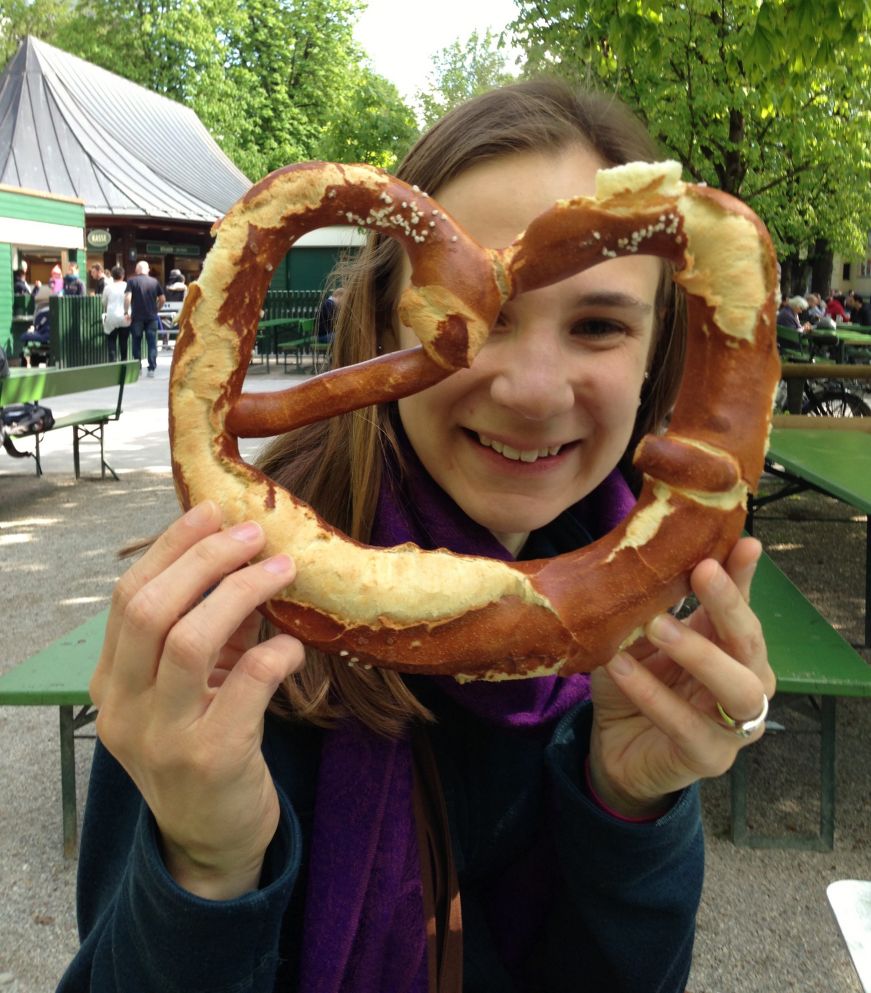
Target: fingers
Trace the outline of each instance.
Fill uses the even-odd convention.
[[[157,697],[168,719],[191,719],[198,716],[197,710],[204,709],[209,699],[207,692],[209,678],[222,648],[239,628],[240,618],[253,613],[258,605],[276,594],[291,582],[295,573],[292,561],[286,555],[279,555],[234,572],[228,576],[205,599],[173,625],[166,638],[155,683]],[[246,655],[251,656],[252,648]]]
[[[103,696],[109,686],[118,703],[152,690],[166,721],[193,721],[208,708],[215,690],[229,681],[226,674],[236,666],[259,673],[254,683],[274,689],[289,667],[299,665],[296,648],[288,655],[288,642],[279,640],[266,649],[254,648],[259,624],[256,608],[288,585],[296,575],[293,563],[286,555],[277,555],[260,562],[250,562],[262,551],[265,539],[259,524],[249,522],[221,531],[218,507],[209,501],[174,523],[118,585],[99,674],[95,679],[95,700]],[[218,664],[222,671],[212,678]],[[285,649],[276,656],[278,645]]]
[[[153,683],[158,662],[164,650],[164,642],[171,633],[176,647],[170,656],[177,662],[182,651],[195,654],[212,664],[210,653],[214,644],[211,640],[197,640],[190,624],[178,624],[209,589],[243,566],[261,550],[264,540],[262,530],[253,522],[208,535],[189,547],[178,557],[170,560],[163,570],[146,581],[130,598],[126,605],[117,638],[113,667],[123,685],[133,693],[141,693]],[[249,596],[239,602],[240,610],[230,607],[234,622],[230,634],[251,610]],[[237,580],[236,585],[242,591],[249,585]],[[280,583],[272,583],[280,590]]]
[[[221,693],[217,696],[208,713],[208,721],[219,729],[224,728],[229,735],[234,727],[244,727],[253,725],[260,721],[278,686],[304,663],[304,647],[297,639],[285,634],[281,634],[257,645],[245,653],[225,678]]]
[[[760,642],[762,655],[753,666],[747,665],[698,632],[667,615],[660,615],[647,626],[648,637],[682,669],[691,675],[708,693],[694,700],[707,714],[713,716],[715,701],[719,701],[726,711],[738,721],[750,720],[758,715],[761,709],[762,694],[773,695],[773,686],[768,690],[756,669],[763,675],[767,669],[767,659],[764,653],[764,643]]]
[[[738,542],[723,567],[711,560],[701,563],[691,575],[691,584],[719,645],[727,657],[737,661],[757,677],[765,694],[770,697],[774,694],[776,682],[768,661],[767,651],[760,622],[749,606],[750,587],[761,552],[761,545],[754,539],[744,539]],[[738,719],[751,719],[759,713],[759,694],[754,702],[749,703],[750,714],[747,713],[748,701],[726,697],[718,697],[725,709]]]
[[[643,769],[636,770],[635,778],[645,785],[628,790],[630,795],[640,797],[659,796],[683,787],[700,778],[720,776],[731,767],[738,749],[762,735],[762,728],[749,738],[739,738],[715,718],[708,708],[701,709],[691,700],[680,695],[626,653],[619,653],[607,666],[607,672],[618,688],[637,710],[638,742],[648,739],[650,743],[641,750],[647,757],[643,761]],[[663,736],[668,746],[657,749],[645,728],[650,726]]]
[[[706,741],[710,735],[732,735],[732,747],[746,742],[724,727],[716,708],[717,701],[739,723],[755,719],[762,711],[763,695],[774,696],[775,679],[769,664],[761,626],[748,603],[751,582],[762,548],[754,539],[739,540],[723,567],[713,560],[704,561],[692,572],[691,586],[703,609],[698,619],[684,625],[668,614],[657,615],[645,628],[646,639],[659,651],[650,663],[621,654],[606,667],[619,688],[657,728],[684,747],[691,749],[693,736]],[[656,664],[657,660],[677,664],[670,669]]]
[[[190,510],[167,529],[138,561],[133,564],[119,580],[113,592],[112,602],[101,654],[89,691],[95,705],[100,706],[106,683],[111,674],[119,636],[128,605],[135,595],[151,580],[203,538],[219,529],[222,522],[219,506],[212,501],[206,501]]]

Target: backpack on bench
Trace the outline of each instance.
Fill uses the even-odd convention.
[[[54,418],[51,410],[39,404],[30,402],[13,404],[0,408],[0,432],[3,438],[10,437],[19,437],[41,433],[50,430],[54,423]]]

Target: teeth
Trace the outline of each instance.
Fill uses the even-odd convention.
[[[534,463],[540,458],[557,455],[562,446],[558,445],[540,449],[520,451],[500,442],[479,434],[479,440],[482,445],[488,447],[509,460],[520,461],[527,463]]]

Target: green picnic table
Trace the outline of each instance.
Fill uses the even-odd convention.
[[[59,707],[61,777],[64,853],[66,857],[74,857],[76,848],[77,826],[75,759],[75,739],[79,730],[93,722],[96,716],[87,688],[96,663],[108,616],[108,608],[82,624],[38,653],[0,676],[0,705],[23,706],[55,706]]]
[[[838,362],[847,361],[856,349],[871,349],[871,331],[867,332],[842,326],[835,331],[838,341],[836,348]]]
[[[871,647],[871,434],[859,431],[776,428],[771,431],[769,448],[766,458],[766,469],[784,480],[784,486],[776,492],[751,501],[751,521],[754,510],[773,501],[810,488],[843,501],[866,515],[865,598],[865,647]]]

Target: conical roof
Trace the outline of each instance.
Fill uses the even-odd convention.
[[[0,184],[82,198],[87,215],[166,219],[211,223],[226,212],[251,184],[221,150],[192,110],[32,37],[27,37],[0,77]]]

